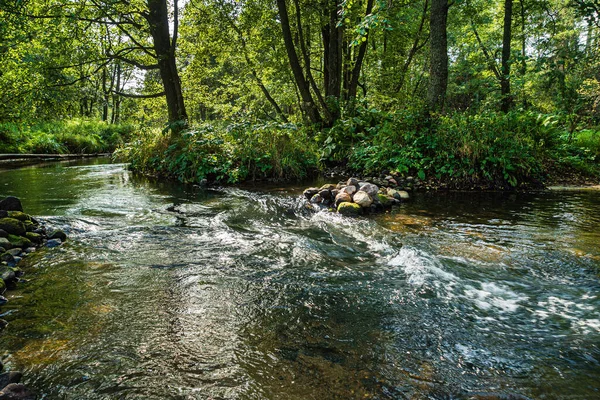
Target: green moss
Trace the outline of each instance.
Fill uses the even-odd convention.
[[[17,247],[23,249],[34,246],[31,240],[27,238],[19,236],[13,235],[9,235],[7,239],[11,244],[13,247]]]
[[[23,222],[32,220],[31,219],[31,217],[23,212],[19,211],[8,211],[8,216],[9,218],[13,218]]]
[[[26,238],[32,242],[37,244],[41,243],[42,239],[42,236],[39,234],[31,232],[27,232],[25,235]]]
[[[351,216],[354,215],[359,215],[361,212],[361,208],[358,204],[354,203],[347,202],[343,202],[338,205],[337,212],[343,215]]]
[[[377,194],[380,203],[385,206],[390,206],[391,204],[391,199],[387,196],[380,193]]]

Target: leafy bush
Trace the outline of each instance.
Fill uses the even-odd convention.
[[[173,177],[183,182],[197,182],[206,178],[213,180],[233,183],[242,181],[268,178],[281,179],[301,179],[315,171],[317,166],[316,143],[308,136],[307,132],[293,124],[266,123],[256,124],[243,122],[239,123],[204,124],[190,129],[173,139],[155,130],[146,132],[136,140],[120,148],[116,154],[120,158],[129,161],[134,170]]]
[[[376,126],[375,133],[365,130],[366,138],[353,146],[349,155],[349,163],[354,170],[377,173],[383,170],[394,170],[402,174],[415,174],[422,179],[430,178],[461,183],[473,183],[488,184],[495,187],[515,187],[522,183],[536,182],[545,179],[544,161],[548,159],[559,159],[565,143],[560,125],[555,117],[528,112],[512,112],[507,114],[490,112],[473,115],[457,113],[428,120],[421,115],[404,111],[379,118],[383,122]],[[576,155],[572,152],[568,154],[581,161],[581,155]]]

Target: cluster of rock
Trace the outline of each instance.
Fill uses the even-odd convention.
[[[388,186],[379,186],[374,183],[367,181],[361,181],[357,178],[351,178],[344,182],[340,182],[337,184],[326,184],[318,188],[314,187],[306,189],[303,194],[311,204],[320,207],[334,209],[339,213],[345,215],[358,215],[367,212],[375,212],[385,210],[393,205],[409,199],[409,193],[403,190],[398,190],[391,187],[395,182],[388,182]]]
[[[21,279],[24,273],[17,265],[22,259],[43,246],[51,248],[61,245],[66,239],[66,234],[58,230],[49,232],[40,222],[33,217],[24,213],[20,199],[10,196],[0,202],[0,305],[5,305],[8,301],[2,294],[8,289],[14,288]],[[18,399],[23,400],[32,400],[36,398],[35,394],[19,383],[22,376],[20,372],[13,371],[0,374],[0,400]],[[5,328],[8,323],[0,318],[0,329]],[[0,361],[0,372],[4,368]]]
[[[37,398],[36,394],[23,385],[19,383],[22,378],[22,373],[14,371],[12,372],[5,372],[0,374],[0,400],[34,400]],[[3,370],[3,365],[0,361],[0,373]]]

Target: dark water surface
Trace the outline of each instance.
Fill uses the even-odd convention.
[[[422,195],[392,212],[374,217],[351,219],[328,213],[309,214],[303,210],[299,187],[203,190],[171,184],[160,184],[132,176],[123,165],[98,161],[95,165],[59,164],[0,172],[0,194],[21,196],[26,211],[69,233],[69,242],[57,249],[38,252],[24,263],[29,281],[7,295],[11,301],[0,310],[11,324],[0,335],[0,355],[9,368],[24,370],[27,383],[49,399],[459,399],[485,393],[518,394],[541,399],[600,399],[600,192],[525,194],[483,194],[463,193]]]

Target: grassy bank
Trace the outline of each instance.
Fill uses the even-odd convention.
[[[117,147],[131,140],[134,129],[132,125],[113,125],[99,121],[76,119],[74,120],[44,122],[33,124],[7,123],[0,123],[0,153],[20,153],[47,154],[92,153],[106,153],[114,151]]]
[[[569,132],[560,117],[527,112],[468,114],[463,113],[430,118],[419,113],[403,112],[389,113],[359,108],[353,115],[342,118],[333,128],[318,132],[292,124],[217,123],[196,126],[173,141],[166,132],[148,131],[118,151],[120,157],[132,163],[132,169],[177,179],[183,182],[198,182],[205,179],[230,183],[259,179],[297,180],[332,167],[360,176],[375,176],[382,173],[413,177],[428,184],[456,188],[505,189],[535,187],[554,181],[576,179],[598,180],[600,176],[600,131],[596,129],[580,129]]]

